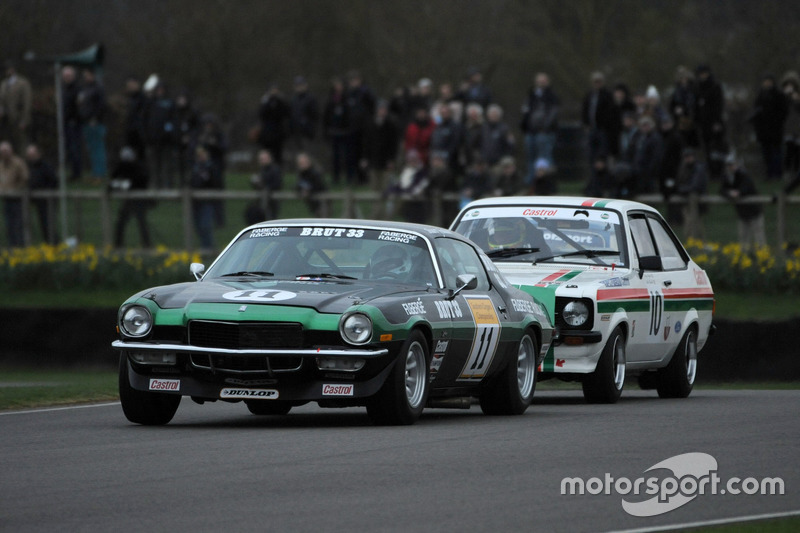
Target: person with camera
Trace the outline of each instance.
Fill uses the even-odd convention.
[[[110,190],[123,192],[132,191],[139,191],[147,189],[148,183],[148,175],[145,166],[139,158],[135,149],[129,145],[121,148],[119,161],[112,172],[110,184]],[[135,218],[138,226],[141,246],[146,249],[152,247],[146,216],[147,211],[153,202],[142,198],[125,198],[121,204],[115,225],[115,247],[120,248],[124,246],[125,229],[131,218]]]

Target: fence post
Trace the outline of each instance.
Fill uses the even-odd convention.
[[[21,206],[21,210],[23,234],[23,245],[28,247],[31,243],[30,202],[30,188],[24,188],[20,198]]]
[[[782,189],[777,194],[776,220],[777,242],[777,252],[780,257],[784,257],[784,248],[783,246],[786,241],[786,194]]]
[[[111,221],[110,198],[110,191],[108,187],[104,187],[101,191],[100,203],[101,211],[101,224],[103,244],[107,247],[111,245]]]
[[[75,237],[77,238],[77,242],[81,242],[83,236],[82,219],[82,198],[76,195],[74,204],[75,214]]]
[[[699,200],[699,195],[695,192],[690,192],[688,196],[688,204],[685,219],[685,233],[686,239],[690,237],[700,239],[704,239],[705,237],[700,217]]]
[[[189,187],[184,187],[182,190],[182,207],[183,219],[182,221],[184,237],[184,249],[188,251],[191,249],[192,243],[192,227],[193,215],[192,208],[191,191]]]
[[[434,188],[432,196],[432,224],[438,226],[443,226],[442,221],[443,206],[442,203],[442,190],[438,188]],[[448,224],[451,221],[447,221]]]
[[[346,184],[345,189],[345,194],[343,199],[343,203],[342,218],[354,218],[354,194],[352,186]]]
[[[265,187],[261,190],[260,206],[265,219],[267,220],[275,218],[275,214],[270,210],[270,204],[271,192],[269,188]]]
[[[46,218],[48,222],[45,237],[49,245],[57,242],[56,237],[56,217],[55,198],[51,197],[45,198],[46,204]]]

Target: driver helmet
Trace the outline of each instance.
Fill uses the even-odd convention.
[[[384,246],[378,249],[370,260],[369,267],[370,277],[373,279],[379,279],[383,277],[391,277],[395,278],[406,275],[410,272],[412,265],[410,256],[403,246],[396,244]]]
[[[525,240],[525,220],[517,219],[505,218],[507,219],[495,219],[492,228],[489,228],[488,246],[492,249],[513,248],[522,246]]]

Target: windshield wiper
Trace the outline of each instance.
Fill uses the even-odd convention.
[[[490,251],[485,254],[491,258],[495,258],[512,257],[526,254],[539,252],[541,248],[527,247],[512,247],[508,248],[503,248]]]
[[[238,272],[228,273],[221,276],[222,277],[232,277],[243,276],[264,277],[269,277],[274,276],[274,273],[265,271],[240,271]]]
[[[545,261],[560,257],[568,257],[572,256],[583,255],[589,258],[594,258],[600,256],[615,255],[619,255],[620,251],[606,250],[601,250],[584,249],[580,250],[577,250],[570,252],[561,253],[546,257],[537,259],[537,262]]]
[[[357,280],[358,278],[351,276],[327,273],[311,273],[309,274],[305,274],[297,275],[295,279],[308,278],[335,279],[352,280]]]

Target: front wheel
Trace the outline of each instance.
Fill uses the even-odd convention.
[[[119,394],[123,411],[127,419],[131,422],[144,425],[163,425],[169,423],[175,415],[181,400],[181,395],[135,390],[129,383],[129,368],[127,354],[121,353],[119,367]]]
[[[658,371],[657,380],[657,391],[660,398],[685,398],[689,396],[692,390],[696,375],[697,363],[697,335],[694,328],[690,327],[686,331],[668,365]]]
[[[414,423],[420,416],[426,403],[429,391],[429,360],[427,343],[424,336],[416,329],[410,335],[403,345],[394,366],[381,389],[370,400],[367,405],[368,415],[374,423],[386,425],[409,425]]]
[[[582,386],[585,399],[591,403],[616,403],[620,396],[624,385],[626,366],[626,341],[622,328],[618,326],[612,332],[601,354],[594,372],[585,376],[583,380]]]
[[[508,363],[505,369],[491,382],[480,396],[480,405],[483,412],[488,415],[520,415],[524,413],[532,400],[535,389],[537,368],[536,361],[536,343],[530,335],[525,334],[519,344],[516,358]]]

